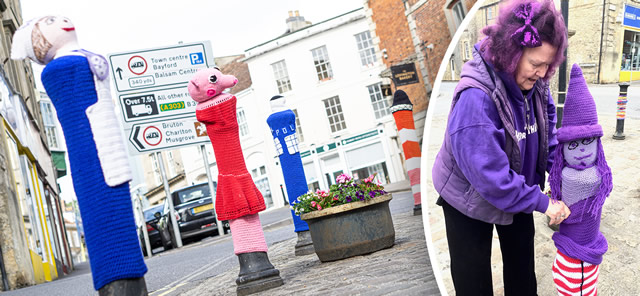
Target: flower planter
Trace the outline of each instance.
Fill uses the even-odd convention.
[[[327,262],[370,253],[393,246],[395,239],[395,232],[389,208],[389,203],[392,198],[390,193],[367,201],[359,201],[346,204],[308,213],[302,215],[301,219],[308,223],[315,251],[320,261]]]

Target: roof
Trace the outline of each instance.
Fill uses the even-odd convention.
[[[248,88],[252,85],[251,77],[247,63],[243,61],[245,55],[238,55],[234,56],[215,58],[216,65],[220,68],[222,73],[226,74],[230,74],[234,76],[238,79],[238,84],[232,88],[229,92],[233,94],[236,94]]]

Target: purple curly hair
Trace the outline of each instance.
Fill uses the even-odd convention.
[[[587,211],[587,212],[594,216],[603,205],[605,200],[612,190],[612,175],[611,170],[606,161],[604,152],[600,138],[598,138],[598,150],[595,163],[598,173],[601,178],[601,182],[599,188],[594,192],[595,196]],[[561,188],[562,182],[562,170],[565,166],[563,147],[564,143],[559,143],[556,147],[554,152],[554,158],[552,166],[549,173],[549,181],[553,200],[562,200],[562,192]]]
[[[525,47],[511,36],[525,25],[524,20],[517,15],[516,11],[521,10],[522,6],[531,5],[532,11],[531,26],[535,28],[539,34],[539,38],[543,42],[547,42],[557,49],[556,54],[543,80],[547,80],[554,75],[557,68],[564,59],[564,52],[567,46],[567,29],[564,24],[564,20],[561,14],[556,9],[552,0],[513,0],[501,5],[499,16],[495,24],[486,27],[481,31],[487,37],[483,43],[481,49],[497,70],[511,74],[515,74],[518,63]]]

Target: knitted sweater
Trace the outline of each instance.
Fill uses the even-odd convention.
[[[268,117],[267,122],[271,130],[279,157],[285,181],[289,202],[291,204],[300,196],[306,193],[308,190],[306,179],[298,147],[298,143],[296,131],[295,116],[294,112],[290,110],[283,110],[285,111],[275,112]],[[307,223],[301,220],[292,210],[292,215],[296,232],[309,230]]]
[[[607,252],[608,246],[606,239],[599,230],[602,208],[597,208],[597,215],[591,215],[587,210],[594,200],[595,191],[600,186],[600,181],[597,177],[597,173],[596,166],[582,170],[565,167],[562,173],[562,186],[563,200],[567,205],[571,211],[571,215],[560,224],[559,231],[552,236],[556,246],[560,252],[572,258],[578,259],[598,266],[602,261],[603,254]]]
[[[96,290],[113,281],[120,279],[142,277],[147,271],[138,241],[128,182],[112,187],[106,184],[96,147],[92,130],[86,114],[86,109],[97,102],[96,86],[87,59],[83,56],[64,56],[51,61],[42,71],[42,82],[57,111],[58,118],[65,136],[74,188],[78,201],[85,231],[85,238],[91,262],[91,268],[94,286]]]
[[[239,133],[236,112],[236,104],[237,100],[235,96],[219,104],[211,106],[201,110],[196,110],[196,119],[205,124],[213,146],[219,172],[215,209],[219,220],[229,220],[238,218],[246,215],[258,213],[266,208],[263,196],[254,184],[253,180],[246,167],[239,138]]]

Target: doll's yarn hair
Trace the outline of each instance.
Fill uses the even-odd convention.
[[[553,46],[557,50],[554,58],[543,78],[545,81],[554,75],[557,68],[564,60],[564,52],[567,46],[567,30],[561,13],[556,10],[554,3],[550,0],[513,0],[501,6],[499,15],[495,24],[486,27],[481,31],[487,37],[483,42],[480,49],[497,70],[511,74],[515,74],[519,62],[523,52],[526,47],[512,37],[516,32],[524,27],[524,21],[515,13],[524,5],[531,5],[533,12],[531,19],[531,24],[537,31],[541,42],[547,42]]]
[[[595,163],[598,173],[601,178],[601,182],[599,187],[595,193],[595,196],[587,209],[586,207],[587,212],[594,216],[598,213],[598,211],[604,204],[605,200],[612,190],[612,175],[611,170],[606,161],[604,150],[601,143],[601,139],[599,137],[597,140],[598,145],[596,161]],[[549,181],[553,200],[562,200],[562,191],[561,187],[562,183],[562,170],[565,166],[565,162],[563,152],[563,143],[559,143],[553,152],[554,156],[554,160],[549,175]]]
[[[53,46],[45,37],[42,33],[39,27],[39,23],[43,18],[35,22],[31,36],[33,49],[34,49],[34,53],[36,58],[40,63],[44,64],[46,60],[46,56],[49,51]]]

